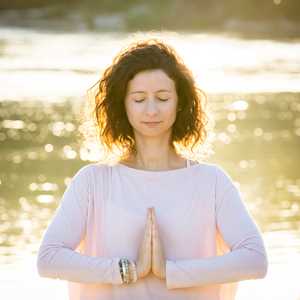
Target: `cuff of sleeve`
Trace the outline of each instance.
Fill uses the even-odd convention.
[[[166,285],[168,289],[171,289],[178,288],[178,270],[175,261],[170,260],[166,260]]]
[[[120,258],[118,257],[112,259],[112,281],[111,279],[112,284],[119,285],[123,284],[123,283],[119,267],[119,262]]]
[[[194,286],[196,283],[195,279],[192,278],[192,274],[187,270],[191,270],[192,265],[193,264],[188,261],[181,260],[180,262],[178,261],[167,260],[166,263],[166,285],[168,289],[182,288],[186,288]]]

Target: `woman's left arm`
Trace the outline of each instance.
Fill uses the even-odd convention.
[[[166,260],[166,281],[168,289],[177,288],[183,288],[225,283],[251,279],[256,279],[265,277],[267,273],[268,265],[267,253],[265,247],[260,231],[248,211],[242,199],[239,191],[227,173],[223,169],[217,168],[215,202],[216,225],[225,242],[229,246],[231,251],[221,256],[217,256],[200,259],[175,260]]]

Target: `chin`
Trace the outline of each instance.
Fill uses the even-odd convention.
[[[149,137],[153,138],[154,137],[158,137],[162,135],[166,135],[166,134],[169,130],[171,134],[171,128],[151,128],[147,129],[143,128],[141,131],[141,129],[135,130],[138,136],[143,137]]]

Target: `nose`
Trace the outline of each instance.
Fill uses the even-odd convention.
[[[155,101],[155,99],[148,99],[146,107],[146,114],[150,116],[156,115],[158,111],[158,109],[157,105]]]

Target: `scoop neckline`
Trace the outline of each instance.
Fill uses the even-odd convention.
[[[123,170],[127,172],[127,173],[144,175],[148,176],[149,175],[151,176],[168,175],[180,173],[183,173],[189,170],[199,166],[201,165],[199,162],[195,164],[187,166],[183,168],[180,168],[168,170],[162,170],[158,171],[152,170],[146,170],[133,168],[126,165],[118,162],[116,165],[118,167]]]

